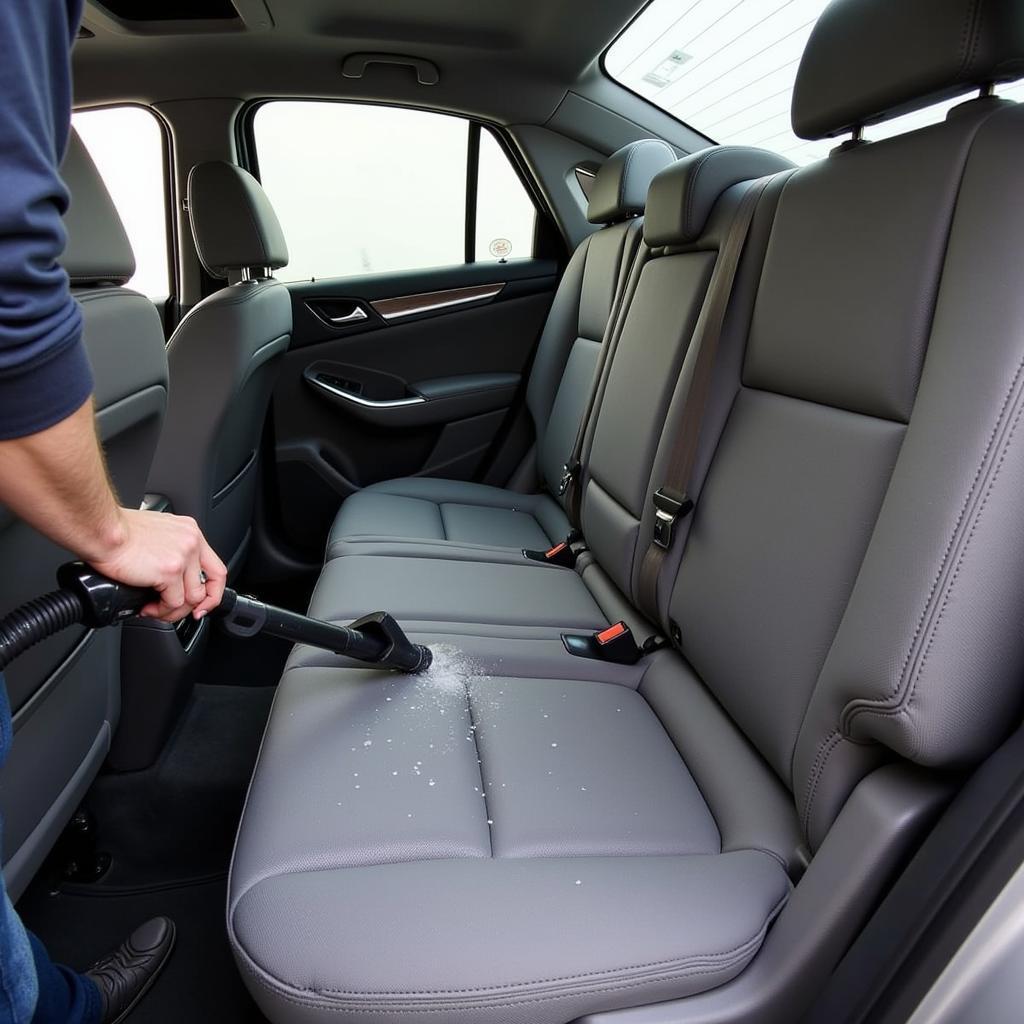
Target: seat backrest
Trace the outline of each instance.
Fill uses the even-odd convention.
[[[15,737],[10,758],[0,777],[0,806],[4,820],[4,872],[15,897],[37,868],[105,757],[118,714],[120,630],[110,629],[91,634],[73,628],[29,650],[5,671],[14,715]],[[106,453],[111,479],[123,505],[139,506],[167,401],[167,366],[162,323],[151,300],[122,286],[134,274],[135,260],[117,212],[82,141],[72,132],[61,172],[72,197],[65,219],[67,242],[62,262],[82,311],[84,342],[93,371],[97,429]],[[0,507],[0,606],[7,609],[55,588],[56,567],[73,557]]]
[[[583,241],[575,251],[562,278],[540,339],[525,398],[535,425],[537,461],[542,485],[553,495],[557,495],[564,465],[570,456],[598,364],[603,341],[640,241],[643,209],[652,177],[676,159],[675,151],[661,140],[645,139],[630,144],[613,153],[602,166],[594,181],[587,212],[589,222],[602,226]]]
[[[944,122],[882,141],[847,143],[764,194],[775,220],[761,220],[748,250],[716,373],[716,394],[702,432],[696,508],[675,545],[685,544],[664,627],[673,629],[686,661],[793,794],[804,832],[816,849],[857,781],[882,762],[901,759],[932,769],[960,769],[984,757],[1019,721],[1024,701],[1024,521],[1020,514],[1024,459],[1019,421],[1024,409],[1024,209],[1019,200],[1019,168],[1024,157],[1024,108],[986,96],[954,107]],[[793,96],[794,125],[805,137],[825,137],[991,83],[1024,75],[1024,21],[1017,0],[903,0],[843,0],[826,9],[811,37]]]
[[[148,490],[169,496],[174,512],[194,517],[213,547],[233,573],[241,566],[249,540],[255,499],[260,442],[269,400],[292,330],[291,300],[287,289],[269,274],[288,263],[288,252],[278,219],[259,183],[242,168],[219,161],[196,165],[189,175],[188,192],[190,216],[197,251],[207,272],[230,283],[195,306],[179,325],[169,341],[170,396],[167,420],[150,476]]]
[[[772,152],[746,147],[713,147],[673,163],[654,177],[648,194],[642,244],[626,287],[620,315],[608,343],[612,349],[599,386],[596,408],[584,444],[581,519],[588,547],[621,591],[631,595],[633,566],[641,551],[636,541],[648,500],[651,473],[660,438],[673,427],[672,404],[681,387],[680,372],[703,305],[720,246],[738,200],[750,180],[792,169],[790,162]]]

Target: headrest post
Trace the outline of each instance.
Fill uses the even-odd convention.
[[[853,130],[850,141],[858,143],[864,140],[864,125],[858,125]]]
[[[983,85],[980,90],[979,98],[990,98],[995,96],[995,85],[992,81]]]

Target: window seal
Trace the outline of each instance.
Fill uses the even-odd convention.
[[[477,223],[481,128],[478,122],[470,121],[468,126],[467,147],[465,222],[465,262],[468,266],[476,261],[476,229]]]

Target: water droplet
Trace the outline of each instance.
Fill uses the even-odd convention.
[[[580,788],[581,792],[585,792],[587,791],[586,788],[581,786]]]
[[[576,880],[575,881],[575,885],[578,886],[582,885],[582,880],[578,879]]]
[[[396,776],[399,774],[397,770],[391,772],[392,776]]]
[[[368,747],[372,746],[372,740],[366,740],[362,743],[364,747]]]
[[[493,819],[487,819],[487,823],[489,826],[494,824]]]
[[[361,788],[360,784],[355,784],[354,788],[358,790],[359,789]]]
[[[436,784],[434,779],[429,779],[428,781],[428,785],[432,787]]]
[[[552,748],[557,748],[558,744],[557,742],[552,742],[551,745]]]
[[[391,702],[392,700],[392,698],[391,697],[387,697],[385,698],[386,702]]]

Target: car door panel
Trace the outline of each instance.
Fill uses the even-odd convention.
[[[293,336],[273,399],[274,464],[281,524],[289,544],[308,553],[318,550],[341,501],[355,490],[380,480],[411,475],[477,478],[520,397],[529,361],[550,307],[557,280],[557,264],[549,260],[523,259],[505,262],[473,263],[446,268],[290,284],[294,319]]]

